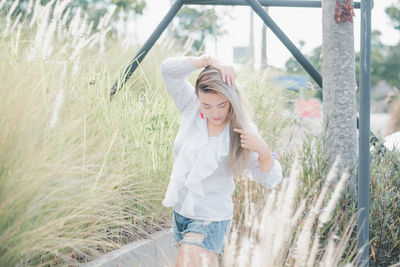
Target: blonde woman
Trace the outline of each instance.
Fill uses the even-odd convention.
[[[199,57],[172,57],[165,60],[161,66],[162,77],[168,91],[181,114],[181,122],[174,144],[174,164],[165,197],[162,202],[165,207],[173,207],[173,226],[174,244],[179,248],[176,266],[202,266],[203,262],[207,262],[208,266],[218,266],[218,256],[222,255],[225,237],[232,227],[233,209],[232,194],[235,187],[233,178],[245,175],[269,188],[275,187],[282,179],[282,170],[279,161],[274,157],[268,145],[259,134],[256,126],[251,120],[251,115],[235,83],[235,73],[233,67],[224,64],[220,61],[207,55]],[[192,72],[200,68],[204,68],[197,78],[194,88],[186,79]]]

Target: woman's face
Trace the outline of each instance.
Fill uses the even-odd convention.
[[[228,115],[230,106],[230,102],[226,97],[221,94],[217,93],[206,93],[199,91],[198,94],[200,109],[207,118],[210,123],[216,126],[220,126],[230,119]]]

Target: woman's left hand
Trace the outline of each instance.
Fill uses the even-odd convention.
[[[219,70],[221,72],[222,80],[228,85],[232,87],[237,88],[235,80],[236,78],[236,74],[234,70],[233,66],[228,65],[223,63],[219,60],[215,58],[212,58],[208,61],[210,66],[215,68]]]
[[[260,156],[263,155],[271,155],[271,151],[267,143],[261,138],[255,134],[250,132],[247,132],[242,129],[234,128],[233,130],[238,133],[240,134],[241,144],[242,142],[241,147],[242,147],[249,150],[257,152]]]

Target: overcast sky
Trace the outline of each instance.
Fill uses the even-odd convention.
[[[308,53],[314,48],[322,44],[322,10],[319,8],[314,8],[270,7],[269,12],[270,16],[296,45],[302,40],[306,43],[301,52]],[[247,45],[249,42],[249,35],[250,7],[236,6],[233,10],[234,21],[224,17],[225,26],[229,34],[218,39],[217,44],[217,50],[215,50],[214,44],[214,40],[209,40],[207,52],[214,55],[217,51],[217,56],[227,62],[233,62],[233,47]],[[143,42],[147,39],[169,9],[170,2],[166,0],[147,0],[148,5],[143,14],[130,28],[132,33],[134,32],[138,39]],[[385,7],[389,6],[397,0],[375,0],[375,5],[372,11],[372,30],[376,29],[382,32],[381,40],[384,44],[393,45],[397,43],[400,39],[400,32],[395,30],[389,19],[384,11]],[[278,67],[284,67],[284,63],[292,55],[269,29],[267,35],[267,55],[269,64]],[[256,58],[259,58],[261,39],[261,34],[262,20],[254,13],[254,39]],[[355,50],[359,52],[360,20],[360,10],[355,10],[356,17],[354,18]],[[219,10],[228,7],[220,6],[216,9]]]

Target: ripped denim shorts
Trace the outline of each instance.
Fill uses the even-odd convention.
[[[191,219],[183,216],[174,211],[173,210],[173,214],[172,231],[174,236],[173,240],[173,244],[176,248],[180,243],[194,244],[202,247],[207,250],[215,252],[222,256],[223,249],[224,245],[225,237],[230,231],[232,224],[232,220],[218,221],[201,220]],[[188,232],[203,234],[203,238],[183,236]]]

